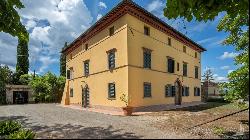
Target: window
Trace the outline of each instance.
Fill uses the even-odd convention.
[[[183,46],[183,52],[186,53],[186,46]]]
[[[150,31],[149,27],[144,26],[144,35],[150,36],[148,35],[150,35]]]
[[[85,60],[87,61],[84,61],[84,75],[87,76],[89,75],[89,60]]]
[[[177,63],[177,71],[179,71],[179,63]]]
[[[73,57],[71,53],[70,55],[70,59],[74,58]]]
[[[85,50],[88,50],[88,44],[85,44]]]
[[[175,65],[174,66],[175,62],[172,58],[168,58],[168,72],[170,73],[174,73],[174,69]]]
[[[112,51],[108,53],[108,66],[110,70],[115,68],[115,53],[116,52]]]
[[[73,88],[70,88],[70,97],[73,97]]]
[[[67,70],[67,79],[70,79],[70,70]]]
[[[151,51],[145,50],[144,49],[143,58],[144,61],[143,62],[143,67],[146,68],[151,68]]]
[[[173,86],[169,84],[165,86],[165,97],[174,97],[175,95],[175,90],[176,92],[175,87],[176,86]]]
[[[195,52],[195,58],[197,58],[197,52]]]
[[[187,63],[184,62],[183,65],[183,76],[187,76]]]
[[[148,83],[144,82],[144,97],[151,97],[151,83]]]
[[[68,71],[67,69],[67,79],[73,79],[73,69],[71,67]]]
[[[182,89],[182,96],[189,96],[189,87],[183,86]]]
[[[194,87],[194,96],[200,96],[200,88],[196,87]]]
[[[168,45],[171,46],[171,38],[168,38]]]
[[[195,66],[195,78],[198,79],[198,68],[199,67]]]
[[[115,91],[115,84],[113,83],[109,83],[108,86],[108,98],[116,98]]]
[[[109,27],[109,36],[115,35],[114,34],[114,27],[113,25],[110,29]]]
[[[175,86],[170,87],[172,88],[172,96],[175,96],[176,89]]]

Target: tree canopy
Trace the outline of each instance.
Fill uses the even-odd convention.
[[[26,29],[25,26],[23,26],[20,20],[20,17],[16,9],[20,9],[25,7],[24,6],[20,1],[21,0],[0,0],[0,32],[3,32],[8,33],[13,36],[17,36],[19,40],[25,40],[27,43],[29,39],[29,34]]]
[[[229,93],[225,95],[226,99],[231,101],[239,99],[246,99],[249,93],[249,48],[249,0],[167,0],[166,8],[165,6],[164,11],[164,15],[169,18],[178,18],[180,17],[190,21],[194,19],[200,21],[205,21],[213,20],[219,13],[224,12],[226,13],[222,19],[217,27],[218,31],[222,31],[229,32],[229,36],[224,40],[223,45],[231,45],[235,47],[235,50],[239,52],[239,55],[235,57],[235,65],[239,67],[239,68],[232,72],[228,76],[228,82],[224,84],[224,87],[228,89]]]

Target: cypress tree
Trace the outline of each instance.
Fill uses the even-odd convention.
[[[66,77],[66,55],[62,53],[61,52],[60,61],[60,75]],[[65,44],[63,48],[64,50],[67,46],[67,42],[65,42]]]
[[[17,59],[16,70],[17,80],[19,80],[20,76],[24,74],[28,74],[29,68],[29,61],[28,56],[29,58],[28,49],[28,42],[25,40],[18,40],[17,53]]]

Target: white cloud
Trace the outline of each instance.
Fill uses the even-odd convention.
[[[207,43],[215,40],[217,38],[215,37],[209,37],[211,38],[207,38],[196,42],[199,44]]]
[[[218,58],[222,60],[229,58],[233,58],[238,55],[238,53],[230,52],[232,53],[226,52],[224,52],[223,55],[222,55]]]
[[[229,66],[223,66],[219,68],[223,70],[227,70],[231,67]]]
[[[154,1],[147,6],[148,11],[150,12],[160,9],[158,8],[162,8],[163,4],[163,2],[159,0],[156,0]]]
[[[22,21],[25,25],[27,29],[30,29],[29,55],[31,70],[35,69],[41,72],[46,72],[59,58],[60,52],[65,42],[71,42],[88,28],[92,24],[93,19],[89,10],[85,4],[83,0],[42,0],[28,1],[22,0],[22,2],[26,7],[18,11]],[[14,38],[9,35],[4,33],[0,33],[0,64],[6,64],[10,66],[15,66],[16,62],[16,54],[17,38]],[[40,21],[40,24],[37,22]],[[43,24],[41,27],[41,23]]]
[[[97,15],[97,19],[98,21],[101,17],[102,19],[102,15],[100,14]]]
[[[105,3],[100,1],[98,5],[100,8],[105,8],[106,10],[107,7]]]
[[[31,19],[29,20],[28,20],[25,26],[26,26],[27,30],[28,30],[36,26],[36,22],[32,19]]]
[[[212,81],[217,82],[227,82],[228,80],[228,78],[223,76],[219,76],[218,74],[214,74],[213,76],[214,80]]]

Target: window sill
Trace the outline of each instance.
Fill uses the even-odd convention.
[[[143,97],[144,99],[147,98],[145,99],[149,98],[152,98],[152,96],[148,97]]]
[[[116,98],[106,98],[109,100],[116,100]]]

